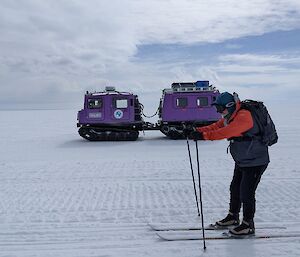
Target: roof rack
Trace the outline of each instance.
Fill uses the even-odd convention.
[[[217,89],[211,85],[209,85],[209,81],[197,81],[195,82],[182,82],[172,83],[171,89],[165,89],[165,92],[184,92],[201,91],[214,91]]]
[[[115,87],[111,86],[106,86],[104,90],[105,91],[97,92],[98,91],[92,92],[86,91],[86,95],[94,96],[107,95],[131,95],[131,93],[127,92],[121,92],[117,91]]]

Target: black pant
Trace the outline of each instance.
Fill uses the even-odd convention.
[[[230,187],[230,212],[237,215],[239,214],[242,203],[243,205],[243,218],[245,221],[249,221],[253,220],[255,212],[255,192],[259,182],[263,173],[266,169],[268,165],[257,166],[253,167],[240,167],[235,163],[234,175]]]

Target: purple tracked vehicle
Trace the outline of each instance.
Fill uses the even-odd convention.
[[[144,122],[141,115],[142,106],[139,102],[137,95],[125,92],[117,92],[114,87],[106,87],[105,91],[92,93],[86,92],[84,99],[84,108],[78,112],[77,121],[78,119],[77,127],[79,127],[79,134],[84,138],[90,141],[132,141],[138,139],[139,131],[143,129]]]
[[[164,89],[159,108],[159,117],[160,119],[158,123],[161,131],[163,133],[171,139],[178,139],[183,138],[183,126],[195,125],[200,126],[208,125],[220,119],[220,115],[216,112],[215,108],[211,105],[216,98],[220,93],[214,86],[209,85],[209,81],[196,81],[198,82],[173,83],[171,89]]]
[[[179,139],[184,138],[183,133],[184,126],[189,126],[193,125],[202,126],[212,123],[218,120],[221,117],[211,105],[220,92],[210,85],[208,81],[196,81],[198,82],[180,83],[173,83],[171,89],[164,89],[157,112],[152,116],[146,116],[143,112],[144,107],[139,101],[137,95],[130,93],[116,91],[114,87],[106,87],[105,91],[92,93],[86,92],[84,99],[84,108],[78,112],[77,122],[77,127],[79,127],[79,134],[84,138],[91,141],[121,141],[136,140],[139,135],[139,131],[150,130],[159,130],[171,139]],[[143,120],[142,116],[149,118],[154,116],[158,113],[159,117],[159,122],[154,124]]]

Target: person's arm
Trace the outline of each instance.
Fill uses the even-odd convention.
[[[241,134],[247,131],[253,127],[253,121],[252,116],[250,112],[246,110],[240,110],[237,114],[233,121],[228,124],[228,125],[218,129],[217,130],[203,131],[203,138],[206,140],[218,140],[235,137],[239,137],[243,135]]]
[[[224,127],[224,120],[223,118],[214,123],[207,126],[202,127],[198,127],[197,126],[196,131],[200,132],[204,132],[209,131],[216,130],[221,128]]]

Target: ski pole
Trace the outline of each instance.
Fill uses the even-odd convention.
[[[190,149],[188,137],[186,137],[187,146],[188,150],[189,158],[190,166],[192,175],[194,190],[195,198],[197,207],[198,215],[199,217],[200,215],[198,200],[197,194],[195,181],[193,167],[191,158],[191,154]]]
[[[197,167],[199,183],[199,193],[200,201],[201,217],[202,228],[203,242],[203,248],[205,251],[206,247],[205,238],[204,221],[203,214],[202,199],[201,184],[200,170],[199,159],[198,144],[196,139],[195,143],[196,147],[197,163]]]
[[[197,207],[198,216],[200,216],[199,206],[197,194],[196,187],[195,179],[194,174],[192,162],[190,148],[188,137],[188,135],[186,135],[186,139],[188,152],[190,165],[192,175],[193,183],[195,198],[196,203]],[[182,125],[184,129],[188,127],[186,125],[183,121]]]

